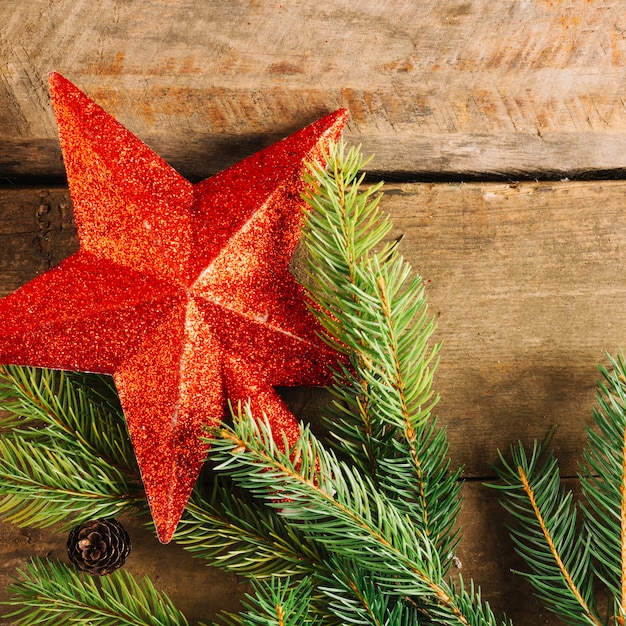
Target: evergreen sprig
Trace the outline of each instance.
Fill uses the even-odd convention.
[[[529,455],[521,444],[511,447],[510,461],[501,456],[501,465],[497,470],[502,482],[492,486],[502,491],[504,507],[512,514],[511,535],[518,551],[529,569],[521,574],[529,580],[546,607],[562,618],[565,623],[599,626],[605,624],[622,625],[626,617],[626,362],[621,355],[615,358],[609,356],[610,368],[600,367],[602,379],[598,384],[597,405],[593,411],[595,427],[588,429],[588,441],[580,474],[583,499],[579,506],[575,505],[573,494],[561,487],[557,460],[537,443]],[[608,611],[603,615],[596,605],[596,595],[600,584],[609,594]]]
[[[350,364],[337,370],[332,390],[336,398],[328,424],[339,454],[346,456],[401,508],[444,554],[452,554],[459,538],[454,529],[460,505],[460,469],[451,473],[447,457],[448,447],[445,431],[437,427],[436,418],[430,414],[437,401],[432,390],[432,380],[437,361],[438,346],[429,346],[435,323],[428,313],[423,282],[397,252],[397,241],[385,242],[392,224],[379,208],[381,184],[363,188],[363,168],[366,163],[359,149],[346,150],[342,142],[331,146],[327,168],[313,165],[305,179],[314,191],[304,196],[310,206],[303,234],[306,246],[307,284],[314,304],[313,310],[326,331],[325,339],[348,358]]]
[[[235,491],[229,481],[216,479],[210,493],[202,494],[200,489],[196,489],[189,502],[174,539],[195,556],[234,573],[238,573],[257,580],[280,577],[292,577],[309,575],[323,568],[326,555],[321,547],[310,542],[295,528],[289,525],[273,509],[260,506],[243,493]]]
[[[309,578],[302,579],[293,584],[289,578],[272,577],[264,581],[252,580],[253,594],[249,594],[244,602],[244,610],[233,622],[245,626],[316,626],[321,623],[321,617],[311,612],[311,602],[313,595],[313,585]]]
[[[387,593],[372,579],[368,570],[360,567],[357,562],[342,560],[335,564],[333,577],[321,582],[320,586],[324,594],[324,600],[341,624],[361,624],[365,626],[373,624],[378,625],[388,624],[396,626],[413,625],[423,622],[423,616],[416,605],[392,594]]]
[[[145,500],[132,448],[128,440],[123,416],[115,401],[108,381],[102,377],[75,375],[53,370],[0,366],[0,401],[4,410],[0,415],[0,427],[4,431],[0,440],[0,517],[21,526],[45,527],[59,523],[64,530],[88,518],[114,516],[133,509],[145,509]]]
[[[595,607],[590,547],[591,539],[587,527],[578,532],[579,519],[572,492],[563,490],[556,460],[552,454],[546,452],[536,443],[531,454],[527,455],[522,444],[511,447],[509,462],[501,454],[501,465],[497,472],[503,483],[495,486],[504,494],[503,505],[517,522],[511,528],[511,534],[517,550],[529,567],[529,571],[520,573],[529,580],[544,603],[569,624],[592,624],[598,626],[602,623]]]
[[[273,441],[270,426],[251,415],[247,408],[234,417],[234,429],[223,427],[213,430],[211,457],[216,464],[217,471],[226,473],[236,483],[264,501],[311,540],[321,544],[329,553],[329,564],[334,563],[331,572],[341,572],[340,576],[345,577],[354,563],[375,583],[380,593],[386,593],[395,604],[399,598],[411,604],[432,622],[443,624],[500,624],[488,607],[481,604],[479,593],[461,588],[458,592],[445,578],[441,557],[422,529],[415,526],[384,494],[377,490],[372,480],[357,469],[338,459],[332,451],[325,449],[307,428],[303,428],[300,438],[293,448],[279,446]],[[328,572],[326,584],[320,586],[336,601],[342,589],[328,585],[336,575]],[[347,601],[343,608],[353,605],[359,608],[353,619],[364,610],[372,611],[370,606]],[[359,582],[350,581],[342,587],[352,589],[352,598]],[[377,623],[370,613],[370,623]]]
[[[23,570],[18,572],[19,579],[9,588],[13,595],[13,602],[20,607],[4,617],[15,619],[14,626],[33,626],[67,624],[82,624],[94,626],[188,626],[187,620],[166,595],[157,590],[147,577],[138,582],[127,572],[119,570],[106,577],[96,577],[81,574],[76,570],[58,562],[35,558]]]
[[[608,588],[615,602],[614,613],[626,620],[626,362],[621,354],[614,358],[609,356],[610,368],[601,367],[596,403],[593,412],[593,417],[596,428],[588,430],[588,444],[584,452],[584,462],[581,473],[581,485],[586,504],[584,510],[586,523],[592,540],[591,546],[597,575]]]

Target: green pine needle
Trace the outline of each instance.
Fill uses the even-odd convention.
[[[585,519],[592,541],[591,549],[595,560],[597,574],[612,594],[616,613],[622,620],[626,619],[626,362],[620,354],[616,359],[609,356],[611,371],[604,367],[600,368],[602,379],[599,383],[593,415],[596,428],[588,430],[588,445],[584,453],[585,462],[581,474],[581,486],[588,506],[584,507]]]
[[[511,461],[506,461],[501,454],[501,468],[496,469],[503,484],[491,485],[503,494],[503,505],[511,514],[516,522],[510,531],[517,550],[530,570],[522,573],[530,582],[547,607],[569,624],[582,624],[598,626],[602,623],[595,606],[589,532],[577,530],[578,516],[572,493],[562,490],[556,459],[536,443],[529,457],[521,444],[511,447]]]
[[[454,529],[460,506],[460,470],[449,472],[446,432],[438,428],[431,412],[437,401],[432,390],[432,381],[437,362],[438,346],[429,347],[435,324],[428,313],[423,282],[397,253],[396,242],[384,243],[392,224],[379,208],[381,184],[363,188],[361,169],[366,162],[357,148],[346,151],[342,143],[330,146],[327,168],[314,164],[305,178],[313,192],[303,196],[310,206],[302,236],[306,245],[307,285],[315,305],[312,309],[327,332],[325,339],[349,359],[350,367],[343,367],[337,372],[332,390],[336,399],[328,424],[337,452],[347,457],[402,509],[444,554],[452,555],[459,538]]]
[[[176,609],[166,595],[157,591],[147,577],[138,582],[127,572],[119,570],[106,577],[93,577],[89,575],[82,575],[76,570],[61,563],[34,558],[23,571],[19,571],[19,578],[9,589],[13,596],[6,604],[20,607],[3,617],[14,619],[15,626],[33,626],[67,624],[88,624],[92,626],[187,626],[188,622],[182,613]]]
[[[252,417],[247,406],[245,411],[234,416],[234,430],[224,427],[214,428],[210,457],[216,464],[217,471],[226,473],[239,485],[265,501],[309,539],[322,545],[330,556],[355,561],[388,594],[410,597],[430,619],[442,624],[497,624],[495,617],[476,622],[463,614],[459,600],[444,576],[440,556],[423,531],[417,527],[383,495],[375,487],[370,478],[339,460],[304,427],[300,438],[291,450],[283,441],[284,451],[273,440],[269,424]],[[473,607],[471,614],[490,615],[488,611]]]
[[[320,616],[314,614],[311,610],[311,603],[313,592],[313,587],[310,579],[306,578],[294,583],[288,578],[272,577],[263,581],[252,580],[253,594],[249,594],[244,602],[245,609],[236,621],[243,626],[316,626],[321,623]]]
[[[133,510],[145,510],[146,506],[138,471],[121,412],[107,381],[100,377],[68,374],[60,371],[0,366],[0,398],[4,411],[0,417],[0,425],[5,431],[0,442],[0,517],[21,526],[46,527],[60,522],[65,530],[80,521],[95,517],[109,517]]]
[[[290,526],[271,508],[261,507],[243,494],[235,493],[231,485],[225,486],[217,479],[212,491],[207,497],[200,496],[197,488],[186,508],[186,510],[173,539],[198,558],[202,558],[212,565],[259,580],[273,577],[302,576],[323,569],[325,554],[321,547],[311,543],[296,529]]]

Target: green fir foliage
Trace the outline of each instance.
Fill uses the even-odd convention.
[[[174,607],[168,597],[156,590],[151,582],[146,578],[138,582],[127,572],[119,570],[106,577],[96,577],[80,574],[77,570],[59,562],[34,559],[24,570],[19,572],[19,580],[10,588],[14,595],[14,603],[20,607],[4,617],[13,618],[15,626],[29,626],[79,624],[94,626],[187,626],[188,622],[182,613]]]
[[[584,455],[585,462],[581,474],[581,485],[585,500],[585,520],[592,540],[591,549],[595,558],[596,571],[599,577],[607,586],[615,601],[615,613],[626,619],[626,363],[621,355],[611,361],[611,369],[601,368],[601,378],[597,395],[597,404],[592,414],[597,428],[588,432],[589,440]]]
[[[105,378],[50,370],[0,366],[0,402],[4,410],[0,415],[0,427],[3,431],[0,440],[0,515],[5,519],[21,526],[46,527],[60,522],[65,530],[86,519],[119,515],[136,507],[145,508],[143,491],[122,415],[109,382]]]
[[[283,450],[272,441],[270,425],[251,415],[247,409],[235,416],[233,429],[223,427],[215,429],[211,457],[217,464],[216,471],[225,473],[237,484],[276,510],[308,539],[323,546],[327,552],[326,568],[317,573],[318,587],[327,597],[323,604],[341,608],[341,616],[345,622],[365,624],[390,623],[391,614],[403,624],[407,614],[427,618],[431,624],[503,624],[481,600],[479,592],[471,586],[469,591],[462,587],[456,588],[445,576],[444,560],[423,529],[415,525],[392,500],[377,488],[373,480],[326,448],[305,427],[299,440],[293,448]],[[385,619],[380,621],[380,607],[387,607]]]
[[[530,581],[544,604],[567,624],[582,624],[598,626],[605,624],[621,626],[626,618],[626,361],[621,357],[610,359],[611,368],[600,367],[601,376],[593,415],[595,427],[588,430],[588,442],[580,475],[583,499],[577,507],[572,492],[562,489],[557,462],[553,455],[536,443],[529,455],[521,444],[512,446],[509,459],[501,458],[501,465],[497,470],[502,482],[492,486],[503,491],[503,504],[512,516],[511,536],[528,569],[521,574]],[[598,587],[603,587],[609,597],[608,608],[604,613],[595,606]]]
[[[263,581],[253,580],[252,585],[254,592],[244,603],[244,610],[233,622],[245,626],[316,626],[321,624],[321,618],[310,612],[313,587],[310,578],[304,578],[292,585],[290,578],[282,578],[273,577]]]
[[[511,447],[511,459],[508,463],[503,457],[499,475],[504,483],[496,486],[504,495],[503,504],[517,522],[510,530],[517,550],[529,567],[529,571],[522,573],[531,583],[544,603],[569,624],[601,624],[594,605],[589,532],[585,526],[579,534],[577,530],[579,519],[572,492],[562,490],[557,461],[552,454],[544,452],[541,446],[535,445],[531,454],[527,455],[522,445]]]
[[[230,481],[225,478],[216,481],[208,494],[201,494],[201,489],[197,488],[186,508],[185,515],[180,523],[175,536],[175,541],[181,544],[195,556],[229,571],[259,580],[274,577],[305,576],[325,567],[325,553],[322,547],[307,541],[300,531],[287,523],[270,508],[258,506],[245,492],[234,489]]]
[[[452,554],[458,538],[453,530],[460,504],[460,470],[449,472],[446,432],[438,428],[431,412],[437,400],[431,387],[438,349],[429,343],[435,325],[428,313],[423,282],[397,252],[397,241],[386,242],[391,228],[390,220],[379,210],[380,186],[362,187],[364,161],[360,151],[354,148],[347,152],[341,143],[331,147],[328,168],[313,167],[306,178],[316,193],[306,197],[311,207],[303,235],[307,250],[307,286],[316,305],[313,309],[327,332],[326,341],[348,356],[350,366],[337,369],[333,389],[336,399],[328,424],[339,454],[346,457],[384,493],[388,495],[443,554]]]

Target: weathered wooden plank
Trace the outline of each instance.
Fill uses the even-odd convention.
[[[471,577],[482,588],[483,596],[497,613],[506,613],[517,626],[557,625],[561,623],[548,614],[533,596],[531,587],[510,570],[523,568],[523,564],[515,554],[505,526],[506,519],[494,491],[474,482],[470,482],[463,485],[463,507],[460,518],[463,539],[456,555],[457,567],[452,570],[454,575],[461,574],[466,584]],[[221,611],[236,611],[247,589],[232,575],[194,559],[175,543],[164,546],[157,541],[152,530],[131,519],[122,519],[131,536],[133,548],[125,566],[128,571],[138,577],[149,576],[159,590],[166,592],[183,612],[192,624],[215,617]],[[0,523],[0,602],[9,598],[7,589],[16,573],[16,568],[24,568],[29,559],[37,556],[67,561],[65,548],[66,534],[29,528],[21,529],[7,523]],[[0,626],[10,626],[10,620],[0,618]]]
[[[560,424],[554,443],[564,475],[575,473],[594,395],[595,364],[604,360],[602,350],[616,351],[626,338],[624,269],[626,265],[626,215],[622,208],[626,182],[609,182],[440,185],[388,185],[382,207],[391,213],[394,224],[393,237],[404,235],[400,249],[424,278],[432,312],[438,319],[437,337],[444,340],[435,386],[442,396],[438,412],[449,433],[453,466],[465,465],[465,477],[488,477],[497,450],[518,439],[542,438],[553,423]],[[66,189],[0,189],[0,294],[4,294],[77,249],[77,242]],[[506,610],[518,625],[555,624],[532,598],[532,592],[508,571],[519,566],[504,528],[504,519],[494,493],[472,480],[464,486],[464,510],[461,521],[465,537],[458,554],[464,578],[474,577],[496,610]],[[192,619],[211,616],[221,608],[233,609],[242,593],[233,578],[191,561],[174,546],[160,546],[146,531],[131,526],[136,547],[127,567],[134,573],[151,575]],[[64,537],[33,530],[22,530],[0,524],[3,559],[0,564],[0,588],[5,589],[12,571],[34,555],[49,555],[62,558]],[[288,390],[284,395],[295,413],[306,421],[316,418],[324,399],[312,389]]]
[[[554,423],[559,426],[554,442],[565,475],[575,475],[595,394],[596,364],[605,362],[604,351],[617,352],[626,341],[624,272],[626,268],[626,215],[623,208],[626,184],[619,182],[597,183],[457,185],[413,185],[389,189],[384,205],[391,213],[395,226],[394,235],[404,234],[403,251],[426,281],[431,308],[438,321],[438,337],[444,341],[436,384],[443,397],[438,409],[448,428],[455,462],[465,465],[468,476],[487,476],[497,448],[503,448],[520,438],[528,442],[543,438]]]
[[[393,237],[404,235],[400,250],[425,279],[432,313],[437,317],[437,338],[444,341],[435,385],[442,398],[438,411],[449,432],[453,462],[464,466],[466,477],[491,476],[490,464],[496,460],[498,450],[521,438],[526,442],[543,438],[553,424],[559,424],[554,441],[565,475],[575,475],[594,398],[597,364],[605,362],[604,351],[617,352],[626,342],[626,284],[622,277],[626,267],[626,213],[623,209],[626,182],[605,182],[439,185],[389,185],[382,206],[390,212],[394,224]],[[5,294],[78,248],[66,189],[0,190],[0,296]],[[315,416],[323,399],[316,392],[286,392],[295,412],[307,420]]]
[[[219,611],[238,611],[246,589],[233,575],[213,567],[207,567],[206,562],[194,558],[176,544],[161,545],[152,531],[147,529],[135,519],[120,519],[131,536],[132,549],[124,568],[138,578],[149,576],[159,590],[165,591],[193,624],[201,620],[215,619]],[[0,597],[1,602],[10,596],[8,588],[17,574],[16,569],[24,569],[30,559],[37,557],[59,560],[68,563],[66,548],[67,533],[29,528],[21,529],[4,521],[0,526]],[[0,618],[0,626],[11,626],[12,620]],[[1,615],[10,612],[4,606]]]
[[[318,3],[234,2],[175,0],[141,0],[130,4],[109,0],[5,0],[0,9],[0,140],[0,175],[63,175],[45,79],[51,69],[63,72],[187,176],[203,177],[340,105],[349,108],[352,117],[346,136],[378,154],[376,166],[380,171],[519,174],[623,169],[626,140],[626,112],[622,91],[626,75],[626,17],[621,0],[586,1],[448,0],[335,2],[326,7]]]

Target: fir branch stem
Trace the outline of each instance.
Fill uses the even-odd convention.
[[[427,318],[421,281],[409,282],[410,268],[396,253],[397,241],[384,245],[383,239],[389,231],[389,222],[378,214],[380,184],[361,192],[359,188],[364,177],[358,173],[364,162],[358,151],[351,150],[346,156],[342,145],[332,146],[328,160],[330,172],[311,166],[311,184],[316,193],[311,202],[310,229],[305,228],[304,239],[310,243],[310,252],[314,260],[310,265],[310,291],[314,300],[321,295],[321,309],[328,309],[333,322],[328,330],[340,342],[346,341],[353,375],[345,380],[357,393],[352,403],[358,413],[360,434],[355,456],[376,484],[389,481],[388,459],[398,456],[408,459],[406,477],[410,472],[411,496],[422,529],[436,541],[447,542],[446,523],[438,524],[435,520],[453,519],[441,515],[424,467],[429,447],[424,439],[430,412],[437,400],[431,401],[432,362],[438,351],[438,346],[428,351],[426,341],[432,332],[433,322]],[[319,267],[328,262],[332,271],[331,280],[320,280]],[[389,444],[394,437],[406,447],[401,452]],[[408,323],[406,313],[410,310],[413,315],[412,323]]]
[[[215,458],[222,461],[216,469],[221,470],[234,464],[242,463],[247,471],[241,474],[233,474],[233,479],[243,478],[245,483],[257,469],[256,477],[263,479],[269,476],[276,482],[282,485],[285,492],[277,497],[282,503],[298,499],[299,514],[304,513],[332,517],[346,523],[346,536],[359,537],[367,542],[376,544],[376,552],[382,562],[393,564],[390,574],[395,578],[397,572],[419,582],[428,593],[420,593],[420,610],[428,615],[432,621],[448,625],[451,617],[461,626],[477,626],[464,613],[458,601],[458,597],[443,579],[430,574],[406,553],[394,545],[374,522],[367,519],[356,510],[333,496],[333,490],[328,490],[325,483],[334,472],[327,467],[323,470],[319,447],[315,447],[315,458],[321,459],[314,474],[306,477],[290,459],[302,458],[300,453],[291,451],[280,452],[270,443],[269,452],[262,442],[269,440],[257,430],[262,427],[248,414],[248,421],[254,432],[246,432],[245,438],[238,432],[225,428],[212,429]],[[318,537],[309,524],[302,526],[305,533],[310,532],[313,538]],[[399,586],[397,590],[402,596],[407,595],[396,580],[393,585]],[[270,490],[273,499],[278,496],[273,486]],[[242,426],[244,421],[241,416],[235,420]],[[440,616],[442,610],[446,612],[445,622]],[[432,546],[424,546],[428,551],[432,555]],[[380,577],[380,584],[389,584]],[[231,450],[225,456],[226,449]]]
[[[343,237],[342,245],[338,247],[337,253],[344,254],[344,261],[347,272],[346,280],[354,288],[350,290],[353,307],[357,308],[359,297],[357,293],[357,259],[354,248],[354,220],[348,210],[346,198],[346,189],[353,184],[346,176],[342,168],[342,163],[340,159],[332,159],[333,177],[337,187],[337,201],[340,208],[340,226]],[[361,376],[358,382],[361,392],[359,399],[359,407],[365,435],[368,443],[366,454],[370,464],[370,475],[375,479],[378,473],[377,467],[378,463],[376,455],[373,450],[374,426],[374,420],[370,411],[371,399],[368,389],[369,383],[365,377]],[[352,352],[352,358],[356,358],[357,363],[356,372],[371,371],[372,363],[367,357],[364,350]],[[364,340],[357,340],[363,346]]]
[[[386,293],[384,276],[378,275],[377,282],[382,313],[390,330],[389,335],[391,342],[391,354],[393,359],[395,386],[399,394],[402,416],[404,423],[404,433],[410,453],[410,458],[414,468],[417,482],[417,490],[423,523],[423,530],[427,536],[432,535],[429,520],[429,504],[426,497],[426,484],[419,452],[416,445],[417,435],[413,426],[405,392],[405,383],[398,353],[397,336],[390,301]]]
[[[523,489],[527,497],[550,551],[559,570],[568,587],[580,605],[587,619],[595,626],[603,626],[599,620],[590,609],[577,586],[574,582],[557,549],[537,502],[534,491],[531,486],[526,472],[523,467],[518,466],[518,475]]]
[[[149,579],[136,580],[124,570],[118,570],[111,575],[100,579],[82,574],[62,563],[34,558],[23,571],[18,570],[19,577],[10,588],[12,598],[4,603],[18,608],[3,617],[15,619],[16,626],[32,626],[36,624],[85,623],[101,626],[187,626],[188,622],[182,613],[176,609],[166,595],[157,591]]]

